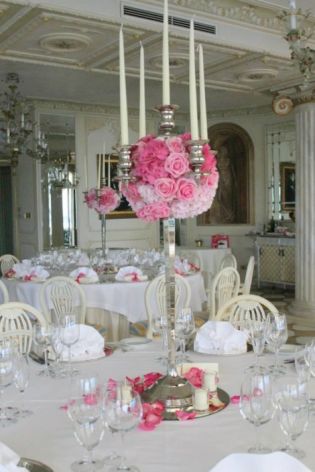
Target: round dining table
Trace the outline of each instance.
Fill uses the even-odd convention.
[[[152,431],[134,430],[126,434],[124,450],[120,448],[117,436],[106,432],[102,441],[95,449],[95,457],[100,458],[107,456],[112,449],[127,456],[127,462],[138,466],[141,472],[208,472],[220,460],[231,453],[244,452],[255,442],[255,426],[241,417],[238,404],[231,402],[226,408],[212,415],[187,421],[163,421]],[[24,405],[33,411],[34,415],[19,419],[17,423],[1,429],[1,441],[21,456],[40,461],[51,467],[54,472],[69,472],[71,463],[75,460],[83,457],[84,451],[74,437],[72,424],[63,406],[68,402],[71,379],[42,377],[37,375],[42,366],[30,360],[31,374],[30,384],[25,393]],[[160,341],[153,341],[125,352],[118,347],[110,356],[75,364],[81,376],[98,375],[101,381],[105,383],[111,378],[119,380],[126,376],[134,377],[151,372],[165,373],[160,361],[161,347]],[[197,363],[217,362],[219,366],[219,387],[224,390],[231,396],[239,395],[241,382],[246,368],[255,361],[253,353],[249,352],[241,355],[215,356],[193,353],[189,353],[190,360]],[[285,444],[285,439],[275,415],[274,419],[259,428],[262,443],[275,451]],[[314,416],[311,416],[308,428],[296,442],[306,453],[303,463],[311,469],[315,470],[314,429]],[[18,406],[21,401],[21,395],[12,385],[5,389],[4,399],[12,405]],[[273,363],[272,354],[266,354],[262,362]],[[293,374],[293,366],[289,364],[288,368]],[[109,466],[105,465],[103,471],[109,470]]]
[[[125,282],[111,281],[109,282],[100,283],[80,284],[86,295],[86,304],[87,308],[86,319],[86,323],[97,325],[106,328],[107,338],[113,340],[117,340],[127,336],[129,327],[129,322],[133,323],[147,319],[145,304],[145,291],[150,281],[134,282]],[[9,292],[10,301],[18,301],[27,303],[40,310],[39,296],[40,290],[42,284],[37,282],[12,279],[2,278]],[[190,307],[195,312],[201,312],[203,303],[207,300],[203,278],[199,271],[193,274],[185,276],[191,288],[191,300]]]

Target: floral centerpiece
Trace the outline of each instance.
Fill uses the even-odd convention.
[[[132,166],[131,173],[132,181],[127,185],[122,185],[122,192],[139,218],[149,221],[168,218],[187,218],[196,216],[206,211],[210,208],[217,189],[219,176],[216,165],[216,158],[209,145],[205,143],[203,147],[204,162],[201,168],[202,175],[199,182],[195,180],[189,159],[190,133],[165,138],[149,135],[142,138],[132,147],[131,154]]]
[[[84,201],[87,205],[89,209],[94,209],[97,213],[101,215],[105,215],[109,213],[118,207],[120,202],[120,198],[116,191],[110,187],[104,186],[100,188],[92,188],[84,193]]]

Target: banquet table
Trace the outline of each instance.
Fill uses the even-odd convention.
[[[141,472],[207,472],[220,460],[227,455],[236,452],[245,452],[254,441],[254,426],[241,418],[238,405],[230,404],[227,408],[213,415],[188,421],[163,421],[154,431],[148,432],[136,430],[126,434],[124,452],[128,459],[128,463],[137,465]],[[60,408],[67,401],[69,389],[69,379],[43,378],[35,374],[41,367],[31,361],[32,374],[30,384],[25,393],[25,407],[31,408],[35,414],[30,417],[19,419],[17,423],[1,430],[1,441],[22,456],[38,460],[47,464],[56,472],[68,472],[73,461],[84,456],[84,452],[74,438],[71,423],[65,411]],[[123,353],[119,348],[109,357],[77,364],[81,375],[97,374],[105,382],[110,378],[121,379],[125,376],[133,377],[150,372],[164,372],[157,358],[160,351],[160,342],[154,341],[140,349]],[[219,362],[219,386],[231,395],[239,394],[240,384],[245,368],[255,360],[252,353],[230,356],[213,356],[190,353],[191,359],[197,362]],[[275,450],[284,445],[285,439],[276,418],[261,427],[261,438],[264,444]],[[314,415],[307,430],[296,442],[306,453],[303,463],[311,469],[315,470],[314,429]],[[95,457],[105,457],[113,446],[117,449],[118,441],[107,432],[101,443],[95,450]],[[5,398],[10,399],[10,403],[18,405],[19,393],[11,386],[5,390]],[[267,360],[272,361],[271,354],[266,354]],[[106,465],[103,470],[109,470]]]
[[[86,322],[93,324],[97,324],[105,327],[111,331],[107,334],[112,340],[116,340],[126,336],[128,332],[128,323],[146,320],[147,316],[145,307],[144,296],[145,290],[149,282],[117,282],[105,283],[81,284],[86,296],[87,312]],[[39,297],[41,283],[2,278],[9,292],[10,301],[19,301],[27,303],[40,310]],[[206,296],[203,278],[200,272],[185,277],[190,285],[192,294],[191,299],[191,307],[193,311],[202,311],[202,302],[206,301]]]

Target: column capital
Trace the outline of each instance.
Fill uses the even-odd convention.
[[[294,107],[308,103],[315,103],[315,89],[313,84],[308,86],[295,86],[290,94],[286,95],[279,94],[275,96],[272,102],[272,110],[279,116],[285,116],[289,114]]]

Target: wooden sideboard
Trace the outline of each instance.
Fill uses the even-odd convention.
[[[257,279],[258,287],[265,282],[284,286],[289,285],[291,286],[295,284],[295,239],[287,237],[263,236],[261,237],[257,237],[255,243],[257,258]]]

